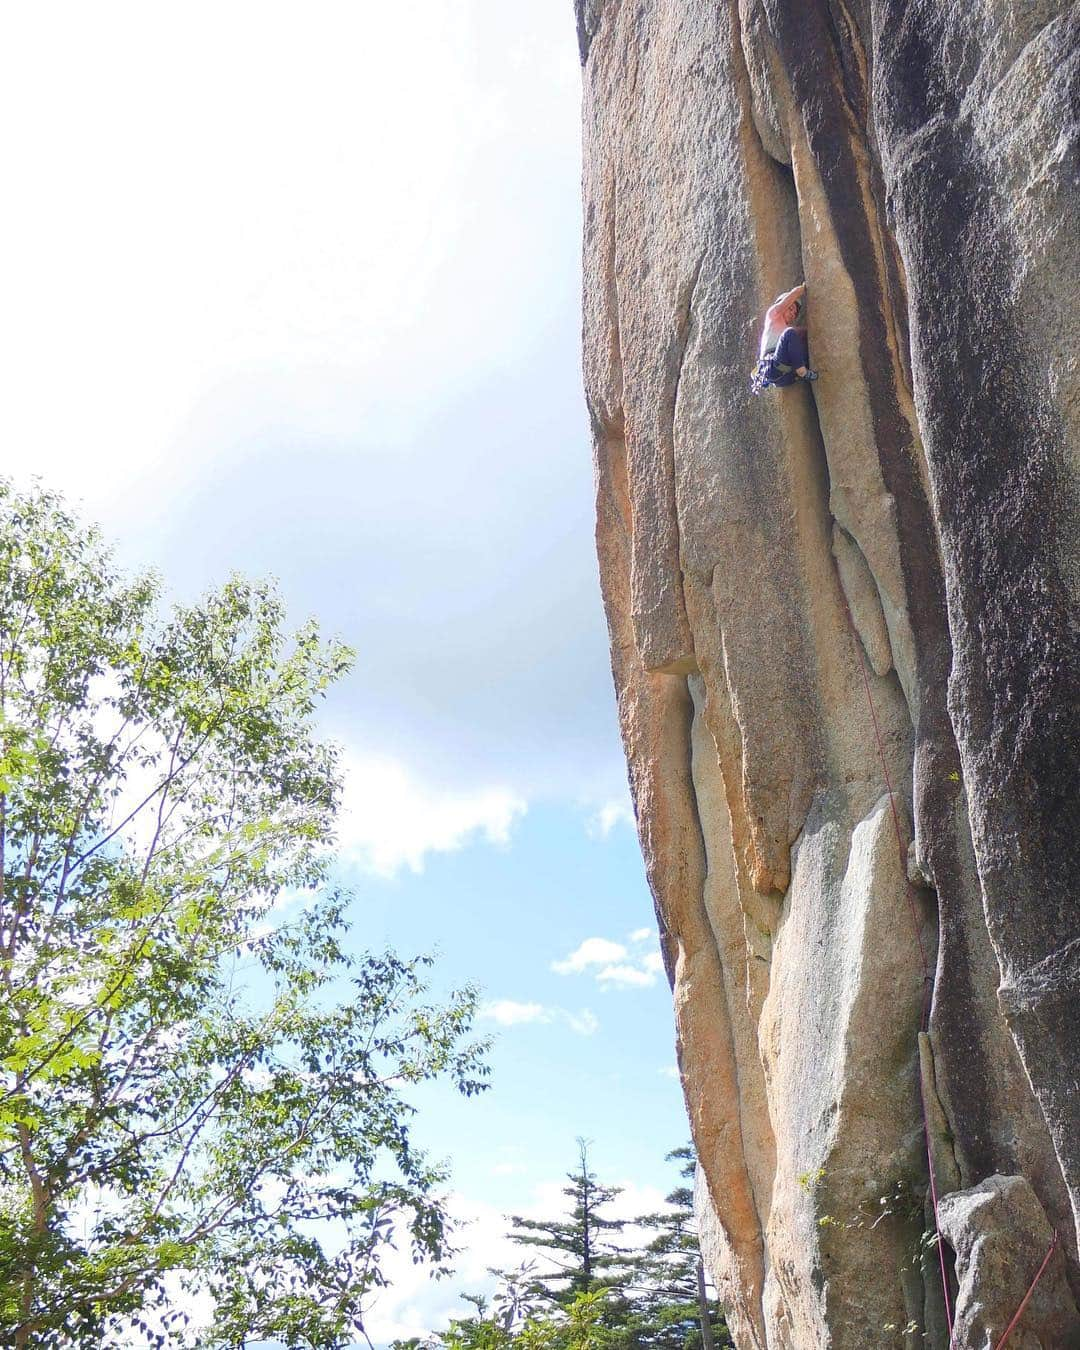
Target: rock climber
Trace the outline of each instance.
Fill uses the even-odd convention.
[[[757,394],[770,387],[785,387],[800,379],[810,383],[818,378],[817,373],[810,368],[805,320],[806,288],[805,282],[778,297],[766,312],[761,339],[758,364],[751,377],[751,391]]]

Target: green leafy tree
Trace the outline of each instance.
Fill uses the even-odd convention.
[[[427,1337],[394,1342],[391,1350],[606,1350],[617,1345],[607,1324],[609,1291],[601,1289],[586,1293],[580,1293],[546,1313],[533,1312],[512,1331],[497,1314],[488,1312],[488,1303],[485,1297],[465,1295],[465,1300],[476,1308],[477,1316],[452,1320],[446,1330]]]
[[[499,1284],[494,1296],[463,1294],[461,1298],[475,1309],[475,1314],[451,1320],[445,1330],[431,1334],[392,1342],[392,1350],[504,1350],[520,1344],[520,1337],[526,1325],[536,1327],[547,1321],[539,1313],[533,1278],[535,1262],[526,1262],[510,1273],[489,1269],[488,1273],[498,1280]]]
[[[624,1260],[623,1250],[611,1240],[611,1235],[620,1233],[625,1224],[602,1213],[604,1208],[621,1193],[621,1188],[600,1185],[590,1168],[587,1141],[579,1138],[579,1170],[566,1175],[569,1183],[562,1192],[571,1202],[568,1217],[537,1221],[513,1215],[514,1230],[509,1235],[513,1241],[538,1250],[553,1269],[538,1275],[531,1286],[535,1292],[558,1305],[568,1306],[577,1296],[617,1283]]]
[[[607,1324],[608,1292],[603,1289],[578,1292],[565,1307],[563,1316],[549,1329],[536,1326],[541,1339],[546,1331],[550,1336],[550,1343],[560,1350],[602,1350],[611,1344],[611,1335]]]
[[[525,1260],[515,1270],[507,1272],[489,1268],[488,1273],[499,1279],[499,1285],[492,1304],[503,1327],[508,1331],[528,1320],[537,1313],[540,1305],[540,1296],[537,1289],[535,1260]]]
[[[475,1295],[464,1295],[464,1300],[475,1308],[475,1315],[451,1320],[446,1331],[439,1336],[424,1340],[414,1339],[409,1341],[393,1343],[398,1350],[416,1350],[419,1346],[443,1347],[447,1350],[508,1350],[513,1345],[514,1337],[505,1325],[503,1319],[494,1312],[488,1312],[489,1303],[485,1296]]]
[[[467,988],[439,1004],[425,1002],[424,959],[352,954],[345,947],[344,897],[327,887],[339,779],[334,750],[316,740],[312,716],[324,691],[347,670],[352,656],[310,624],[286,638],[282,605],[272,588],[235,579],[201,601],[159,618],[157,584],[120,575],[101,539],[44,490],[21,494],[0,482],[0,1343],[13,1346],[236,1345],[271,1337],[292,1346],[337,1347],[362,1335],[365,1301],[383,1281],[380,1258],[395,1237],[438,1268],[448,1256],[447,1220],[438,1196],[444,1174],[411,1144],[408,1085],[445,1075],[467,1096],[484,1086],[483,1046],[468,1039],[476,998]],[[186,1329],[176,1288],[205,1291],[216,1309],[209,1330]],[[303,901],[292,924],[273,911],[282,897]]]

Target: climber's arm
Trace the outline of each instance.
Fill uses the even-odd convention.
[[[786,309],[793,301],[798,302],[804,298],[806,290],[805,282],[787,292],[781,294],[767,310],[766,319],[767,323],[775,319],[781,319]]]
[[[798,323],[802,313],[806,288],[804,283],[779,296],[767,312],[765,322],[766,331],[776,331]]]

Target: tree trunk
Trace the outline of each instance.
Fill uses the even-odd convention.
[[[699,1254],[696,1265],[697,1291],[698,1309],[702,1340],[702,1350],[714,1350],[714,1342],[706,1289],[703,1262]]]

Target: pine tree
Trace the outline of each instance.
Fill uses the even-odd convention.
[[[569,1215],[562,1219],[536,1220],[510,1216],[515,1230],[509,1235],[513,1241],[541,1251],[555,1268],[554,1272],[537,1276],[533,1286],[537,1294],[560,1306],[567,1306],[579,1295],[618,1285],[626,1260],[626,1253],[609,1239],[623,1229],[625,1221],[609,1218],[601,1211],[621,1193],[621,1188],[600,1185],[589,1166],[587,1141],[579,1137],[579,1169],[566,1175],[569,1183],[562,1192],[572,1202]]]
[[[730,1350],[733,1344],[717,1301],[709,1298],[694,1216],[691,1186],[680,1185],[665,1198],[670,1209],[626,1222],[608,1218],[599,1211],[620,1193],[620,1188],[600,1186],[588,1167],[587,1144],[579,1139],[580,1165],[563,1191],[573,1203],[568,1218],[546,1221],[512,1219],[518,1230],[510,1238],[541,1253],[556,1272],[534,1277],[535,1261],[526,1261],[516,1271],[499,1275],[504,1284],[490,1307],[487,1298],[468,1296],[479,1316],[453,1320],[448,1328],[422,1340],[395,1342],[390,1350]],[[615,1246],[609,1236],[627,1227],[656,1234],[644,1247]],[[691,1146],[669,1152],[666,1159],[680,1162],[682,1179],[691,1179],[697,1162]]]
[[[692,1186],[684,1184],[665,1197],[670,1210],[637,1218],[634,1225],[655,1231],[656,1235],[634,1259],[626,1292],[635,1305],[635,1322],[643,1344],[673,1350],[716,1350],[732,1344],[716,1299],[709,1299],[694,1210]],[[681,1162],[680,1175],[686,1182],[693,1179],[697,1159],[692,1144],[668,1152],[666,1159]]]

